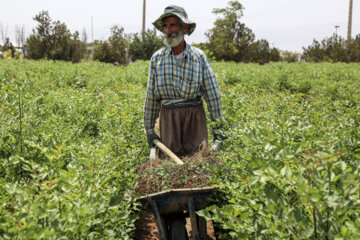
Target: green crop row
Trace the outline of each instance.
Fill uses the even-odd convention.
[[[230,64],[221,63],[215,68],[223,83],[224,109],[227,120],[227,133],[229,137],[220,155],[224,162],[224,168],[214,174],[213,181],[219,188],[220,196],[216,204],[198,214],[215,221],[222,229],[219,239],[360,239],[360,168],[358,163],[360,158],[360,64],[270,64],[265,66]]]
[[[74,64],[63,62],[41,61],[4,61],[0,62],[0,239],[132,239],[139,210],[134,193],[137,183],[136,167],[146,161],[149,153],[143,129],[143,112],[148,70],[148,61],[138,62],[126,67],[116,67],[109,64],[95,63]],[[263,65],[214,62],[212,65],[220,84],[226,121],[225,130],[228,138],[218,156],[224,163],[222,169],[213,169],[212,184],[218,187],[214,205],[198,213],[213,221],[220,229],[218,239],[358,239],[360,235],[360,182],[358,161],[360,157],[360,64],[340,64],[274,63]]]
[[[75,65],[63,62],[39,61],[2,61],[0,65],[0,230],[0,239],[131,239],[137,217],[135,199],[132,193],[136,185],[135,167],[145,158],[145,147],[142,128],[142,91],[144,87],[141,83],[146,80],[147,66],[141,64],[130,68],[116,68],[110,65],[95,63]]]

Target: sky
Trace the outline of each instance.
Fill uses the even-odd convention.
[[[272,47],[293,52],[302,52],[304,47],[311,45],[314,39],[319,41],[336,33],[346,39],[347,31],[349,4],[349,0],[238,0],[244,6],[243,17],[239,20],[252,30],[255,35],[256,39],[266,39]],[[51,19],[65,23],[73,34],[76,30],[81,33],[85,29],[89,40],[106,40],[110,34],[110,28],[115,25],[124,27],[125,33],[132,33],[141,32],[142,28],[143,0],[36,0],[1,0],[0,30],[6,31],[8,37],[14,42],[15,26],[24,26],[26,35],[30,35],[37,24],[32,18],[42,10],[48,11]],[[146,29],[153,29],[152,22],[160,16],[168,5],[175,4],[185,8],[190,20],[196,22],[197,26],[193,35],[184,37],[190,43],[207,42],[205,32],[213,27],[214,22],[218,16],[212,13],[213,8],[223,8],[228,6],[228,1],[210,0],[146,0]],[[352,37],[360,34],[360,0],[353,0]]]

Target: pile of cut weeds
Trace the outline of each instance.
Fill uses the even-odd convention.
[[[222,165],[220,160],[211,152],[205,149],[199,152],[192,157],[186,157],[181,160],[185,163],[183,165],[179,165],[169,158],[159,158],[153,161],[150,160],[139,166],[136,170],[140,177],[138,187],[135,191],[141,195],[144,195],[167,190],[181,188],[193,188],[209,186],[209,182],[211,174],[214,168],[218,168]]]

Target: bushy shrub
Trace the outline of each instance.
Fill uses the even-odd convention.
[[[156,34],[156,30],[150,30],[150,29],[145,32],[143,37],[138,34],[139,33],[131,34],[130,36],[130,40],[129,53],[131,61],[142,60],[149,60],[154,52],[161,48],[164,44],[162,38],[157,36]]]
[[[332,37],[324,39],[320,42],[314,39],[313,44],[307,47],[308,48],[303,48],[304,52],[303,56],[306,61],[315,62],[360,62],[360,34],[350,41],[348,41],[341,37],[334,35]]]
[[[3,52],[3,58],[7,60],[12,59],[12,55],[11,50],[7,50]]]
[[[280,58],[281,61],[289,62],[290,63],[297,62],[298,60],[298,55],[294,53],[287,51],[285,51]]]
[[[3,57],[5,60],[9,60],[13,59],[20,60],[23,58],[22,53],[18,51],[15,51],[13,55],[12,52],[9,48],[9,50],[7,50],[3,53]]]
[[[101,42],[100,43],[100,44],[95,46],[94,51],[93,59],[96,60],[103,62],[110,63],[126,64],[127,62],[127,51],[129,43],[126,39],[124,32],[124,28],[116,26],[113,26],[111,29],[112,34],[108,39],[107,41]]]
[[[6,38],[6,40],[4,44],[1,48],[4,53],[3,53],[4,55],[3,57],[5,58],[5,54],[6,56],[5,52],[8,52],[7,54],[9,54],[9,52],[7,51],[10,51],[10,55],[11,58],[14,57],[15,52],[15,48],[11,42],[10,42],[9,38]],[[9,56],[6,57],[9,58]]]

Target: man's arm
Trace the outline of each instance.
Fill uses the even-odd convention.
[[[212,123],[212,132],[214,136],[214,142],[218,140],[221,142],[225,137],[222,131],[222,128],[225,121],[223,117],[222,110],[221,96],[219,86],[215,75],[205,55],[203,61],[203,76],[202,92],[207,104],[211,119]]]
[[[222,110],[221,97],[219,86],[215,75],[206,56],[204,56],[203,61],[203,82],[202,87],[201,89],[204,97],[207,103],[212,122],[222,122],[223,120]]]
[[[153,59],[150,61],[149,74],[147,86],[147,91],[144,110],[144,124],[146,132],[147,135],[154,134],[155,134],[154,125],[155,127],[155,122],[159,114],[160,106],[160,99],[157,98],[154,94],[154,86],[156,74],[155,65]]]

